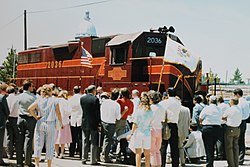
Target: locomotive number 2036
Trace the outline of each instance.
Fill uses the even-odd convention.
[[[147,43],[150,44],[162,44],[162,39],[158,37],[147,37],[146,40]]]

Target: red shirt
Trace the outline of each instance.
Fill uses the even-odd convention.
[[[120,105],[121,109],[121,115],[122,113],[125,109],[125,105],[126,106],[128,107],[128,111],[125,113],[121,119],[125,119],[126,120],[129,114],[130,116],[133,112],[134,105],[132,101],[129,99],[124,100],[123,97],[122,99],[118,99],[117,101]]]

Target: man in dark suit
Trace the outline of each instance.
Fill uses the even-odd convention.
[[[95,96],[96,94],[96,88],[93,84],[87,87],[88,94],[84,96],[83,95],[80,99],[80,103],[82,108],[83,113],[82,118],[82,126],[83,134],[82,132],[83,138],[83,144],[82,148],[83,148],[82,152],[83,154],[82,159],[82,163],[85,165],[88,157],[88,151],[90,143],[91,142],[91,152],[90,163],[92,165],[98,165],[97,158],[98,137],[98,132],[100,129],[101,122],[100,113],[100,106],[99,99]],[[90,142],[90,137],[92,139],[91,140]]]
[[[0,166],[9,166],[9,164],[6,164],[3,160],[3,141],[4,137],[5,129],[6,122],[10,112],[8,106],[5,94],[6,94],[6,89],[8,85],[4,83],[3,82],[0,86],[0,92],[1,90],[0,99]]]

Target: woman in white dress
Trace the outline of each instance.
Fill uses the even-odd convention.
[[[151,126],[153,118],[153,112],[150,107],[148,94],[147,96],[145,93],[141,98],[141,102],[138,108],[137,112],[134,116],[132,129],[132,133],[131,134],[128,138],[128,140],[130,140],[133,134],[133,142],[136,154],[136,167],[141,167],[141,160],[142,148],[145,156],[145,165],[146,167],[150,167],[150,158],[151,138]]]

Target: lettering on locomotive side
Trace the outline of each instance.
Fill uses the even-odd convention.
[[[62,66],[62,61],[48,61],[47,64],[47,68],[61,68]]]

